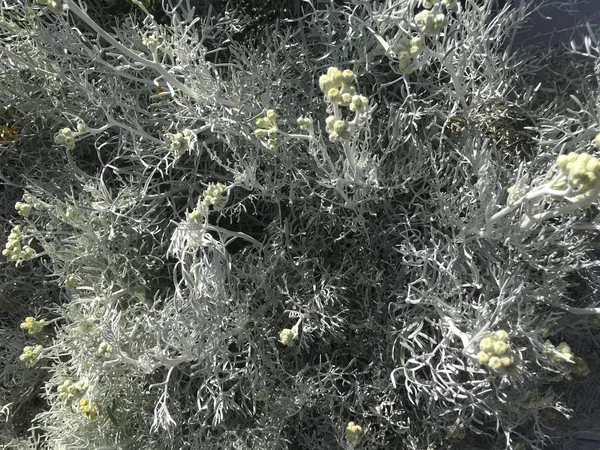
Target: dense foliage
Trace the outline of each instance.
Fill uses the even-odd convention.
[[[387,0],[232,2],[130,0],[122,3],[63,0],[0,0],[0,200],[0,236],[4,250],[0,268],[0,418],[5,422],[0,441],[6,449],[341,449],[542,449],[600,417],[588,399],[598,383],[600,305],[597,243],[600,160],[596,160],[599,106],[600,41],[593,27],[575,29],[571,47],[526,47],[515,39],[544,4],[534,0],[506,6],[493,0]]]

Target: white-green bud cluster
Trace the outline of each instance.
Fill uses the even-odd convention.
[[[170,151],[180,156],[181,156],[190,149],[193,142],[195,138],[194,132],[188,129],[184,129],[181,133],[170,134],[171,145],[170,146]]]
[[[301,130],[308,130],[312,125],[312,119],[311,119],[307,117],[300,117],[297,119],[297,123]]]
[[[15,205],[15,209],[17,210],[18,214],[22,216],[23,217],[28,217],[30,213],[33,206],[33,205],[21,202],[16,202]]]
[[[112,353],[113,348],[112,345],[105,341],[104,341],[99,344],[99,346],[97,350],[97,355],[103,357],[109,357]]]
[[[84,381],[80,381],[76,383],[69,379],[63,382],[57,389],[59,394],[59,398],[63,401],[68,405],[70,405],[76,400],[82,396],[87,390],[89,386]]]
[[[326,120],[326,129],[329,134],[330,141],[335,142],[342,140],[347,140],[351,138],[351,127],[349,123],[344,120],[338,119],[334,116],[329,116]]]
[[[38,4],[44,5],[47,6],[50,11],[54,13],[59,14],[66,12],[68,8],[66,4],[65,5],[64,0],[37,0]]]
[[[35,256],[35,252],[29,245],[22,246],[21,242],[22,240],[22,233],[21,226],[17,225],[12,229],[2,254],[7,257],[9,261],[19,262],[31,259]]]
[[[205,212],[203,207],[202,206],[198,206],[197,208],[190,212],[188,219],[190,223],[192,223],[201,224],[205,216]]]
[[[203,194],[202,201],[205,205],[212,206],[214,210],[220,210],[224,208],[228,200],[228,196],[224,195],[226,189],[225,185],[221,183],[210,183],[204,191]]]
[[[42,330],[45,325],[46,321],[44,319],[40,319],[39,321],[32,317],[27,317],[24,322],[20,323],[20,329],[27,330],[29,334],[34,334],[38,333]]]
[[[28,366],[34,366],[38,360],[43,348],[40,344],[35,346],[25,346],[22,353],[18,359],[23,362]]]
[[[441,12],[436,12],[428,10],[424,10],[414,16],[414,21],[417,26],[418,30],[424,34],[435,35],[441,32],[444,27],[446,23],[446,16]]]
[[[354,81],[354,74],[351,70],[347,69],[343,71],[335,67],[330,67],[326,74],[320,76],[319,81],[319,86],[330,102],[339,106],[348,107],[352,102],[353,98],[356,94],[356,89],[353,85]]]
[[[548,340],[544,343],[543,355],[549,356],[550,361],[555,364],[562,365],[565,371],[564,377],[568,380],[572,380],[571,373],[584,377],[587,376],[590,372],[588,365],[583,359],[574,355],[568,343],[562,342],[556,347]]]
[[[410,38],[406,36],[402,36],[394,43],[393,48],[400,65],[400,70],[405,73],[409,73],[413,71],[415,67],[414,63],[416,58],[422,53],[424,46],[423,38],[420,36],[414,36]]]
[[[362,112],[366,110],[368,106],[368,100],[365,96],[359,95],[354,95],[352,98],[351,104],[349,105],[349,109],[354,112]]]
[[[23,197],[23,202],[15,202],[15,208],[20,216],[24,217],[28,217],[30,215],[32,208],[36,210],[40,211],[45,209],[45,205],[42,203],[35,200],[29,193],[24,193],[22,199]]]
[[[334,115],[327,117],[326,122],[326,130],[329,134],[329,138],[331,142],[345,141],[350,139],[354,130],[354,126],[359,118],[359,114],[367,110],[368,106],[368,99],[364,96],[357,94],[355,86],[351,85],[354,83],[354,74],[351,70],[347,69],[343,71],[335,67],[330,67],[325,74],[320,76],[319,81],[319,85],[329,102],[334,105],[333,110]],[[352,111],[356,113],[353,121],[343,120],[339,107],[347,107]]]
[[[54,141],[56,144],[64,146],[68,150],[73,150],[75,147],[75,138],[76,134],[69,128],[62,128],[54,137]]]
[[[154,51],[159,47],[160,43],[159,39],[156,36],[152,35],[144,35],[142,38],[142,44],[152,51]]]
[[[258,127],[254,132],[255,136],[260,139],[267,137],[267,146],[272,149],[276,147],[279,143],[277,138],[278,130],[276,120],[276,114],[274,110],[271,109],[266,111],[265,117],[261,117],[256,119],[255,123]]]
[[[482,339],[479,345],[480,351],[477,355],[480,363],[487,366],[492,370],[496,372],[512,372],[516,368],[515,363],[515,358],[508,342],[509,334],[503,330],[499,330]]]
[[[77,123],[76,130],[73,130],[67,127],[61,129],[56,133],[54,137],[54,141],[56,144],[64,146],[68,150],[73,150],[75,147],[75,138],[82,134],[88,133],[91,129],[83,122],[81,121]]]
[[[576,191],[580,196],[590,192],[600,189],[600,160],[597,158],[587,153],[578,153],[572,152],[566,155],[560,155],[557,159],[556,165],[559,169],[567,178],[567,182],[570,188]]]
[[[279,341],[284,345],[288,346],[292,346],[294,343],[294,341],[298,339],[298,328],[299,327],[295,326],[291,328],[293,329],[288,329],[286,328],[281,331],[279,335]]]
[[[347,442],[350,447],[355,447],[358,445],[362,431],[362,427],[358,425],[351,421],[347,425],[345,432],[345,437]]]
[[[68,276],[64,282],[64,285],[66,289],[71,290],[75,289],[78,285],[77,277],[73,274],[72,274]]]
[[[86,133],[91,130],[89,128],[84,122],[81,121],[77,123],[77,132],[80,134]]]

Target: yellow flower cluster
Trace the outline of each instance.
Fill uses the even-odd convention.
[[[276,147],[278,143],[277,137],[278,131],[276,120],[276,114],[274,110],[271,109],[266,111],[266,116],[256,119],[255,123],[259,128],[254,131],[254,135],[259,139],[267,137],[267,143],[268,147],[272,149]]]
[[[2,255],[6,256],[8,260],[17,262],[17,264],[22,261],[31,259],[35,256],[35,252],[29,245],[21,246],[22,234],[21,226],[17,225],[12,229],[7,242],[5,245],[5,249],[2,251]]]
[[[499,372],[503,371],[507,372],[511,372],[516,368],[515,363],[515,359],[508,343],[509,334],[503,330],[499,330],[482,339],[479,345],[480,351],[478,354],[478,358],[480,363],[487,366],[495,372]]]
[[[25,346],[22,353],[19,358],[23,362],[27,365],[31,366],[35,365],[38,360],[42,350],[43,349],[41,345],[34,346]]]
[[[82,398],[79,402],[79,411],[85,414],[90,421],[93,421],[97,419],[99,414],[99,405],[95,401],[91,401],[86,398]]]
[[[23,217],[28,217],[30,213],[33,206],[33,205],[21,202],[16,202],[15,205],[15,209],[17,210],[18,214],[22,216]]]
[[[65,380],[57,389],[59,394],[59,398],[64,401],[67,405],[71,405],[73,401],[81,397],[88,389],[88,385],[84,381],[80,381],[76,383],[73,383],[72,380]]]
[[[28,331],[29,334],[36,334],[42,330],[46,322],[44,319],[38,321],[32,317],[27,317],[24,322],[20,324],[20,328]]]
[[[590,372],[588,365],[583,359],[574,355],[570,347],[567,343],[563,342],[555,347],[549,340],[545,342],[544,347],[543,354],[549,356],[552,363],[563,365],[565,369],[565,379],[572,380],[571,373],[584,377],[588,375]]]
[[[572,152],[566,155],[560,155],[557,159],[556,165],[562,173],[567,176],[567,182],[569,186],[580,194],[584,194],[600,187],[598,181],[600,177],[600,160],[597,158],[587,153],[578,153]]]
[[[347,424],[345,433],[345,437],[347,442],[350,447],[355,447],[359,442],[362,431],[362,427],[358,425],[352,421]]]

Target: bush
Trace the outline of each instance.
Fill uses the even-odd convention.
[[[575,31],[571,48],[520,47],[514,37],[544,5],[535,0],[514,8],[491,1],[402,0],[327,2],[272,2],[257,9],[245,1],[232,8],[223,2],[141,2],[119,5],[56,0],[4,0],[0,16],[2,92],[2,236],[6,244],[2,263],[1,346],[0,413],[9,424],[1,438],[6,448],[323,449],[543,448],[561,433],[548,426],[582,411],[571,386],[596,382],[600,310],[596,244],[600,165],[596,157],[599,45],[593,27]]]

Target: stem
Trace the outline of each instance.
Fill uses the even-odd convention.
[[[353,177],[356,177],[356,161],[350,147],[350,143],[346,141],[342,143],[344,151]]]

